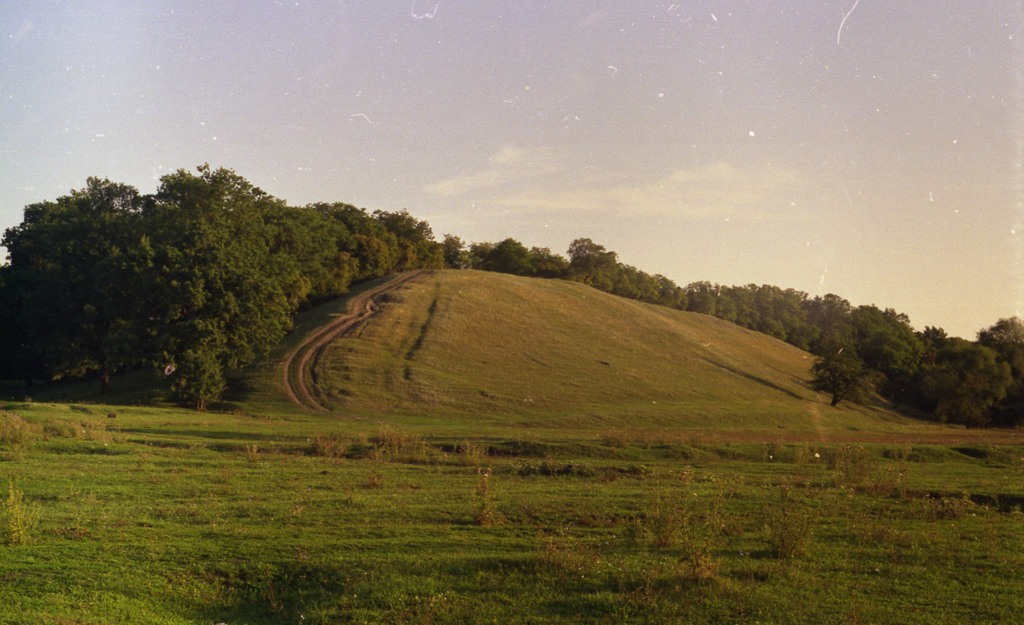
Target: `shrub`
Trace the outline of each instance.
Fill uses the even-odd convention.
[[[429,462],[437,459],[437,454],[420,438],[409,434],[389,425],[385,425],[380,428],[375,436],[370,438],[373,448],[370,455],[374,460],[383,460],[413,462]]]
[[[806,550],[811,534],[811,515],[803,510],[788,487],[781,487],[779,501],[775,504],[766,505],[763,510],[764,525],[771,554],[778,559],[791,559],[803,554]]]
[[[48,420],[43,425],[43,435],[46,440],[53,438],[77,438],[78,429],[71,422],[63,420]]]
[[[315,456],[334,459],[339,459],[345,457],[349,450],[351,441],[349,438],[338,433],[329,433],[314,437],[311,442],[310,454]]]
[[[42,432],[44,439],[57,438],[65,438],[109,443],[110,442],[123,442],[127,439],[118,431],[117,426],[108,426],[105,420],[84,417],[78,421],[59,419],[50,419],[43,424]]]
[[[975,511],[977,506],[971,498],[969,494],[965,492],[957,496],[952,496],[942,497],[935,499],[930,499],[931,505],[931,518],[938,520],[951,520],[961,518]]]
[[[250,463],[257,463],[260,457],[260,453],[259,448],[257,444],[253,443],[253,444],[245,446],[245,452],[246,460]]]
[[[37,429],[24,420],[21,416],[14,413],[4,411],[0,411],[0,448],[6,448],[19,449],[27,445],[34,437]]]
[[[829,465],[833,472],[834,481],[837,486],[844,486],[856,488],[864,486],[867,482],[872,473],[872,459],[868,451],[862,446],[843,445],[834,449],[831,455]]]
[[[721,516],[721,501],[713,497],[708,503],[707,509],[700,514],[690,511],[681,518],[680,538],[682,553],[679,563],[683,577],[701,583],[713,580],[718,571],[719,563],[714,553],[715,544],[722,533],[724,526]]]
[[[498,519],[498,514],[496,509],[491,491],[490,479],[492,475],[492,470],[489,468],[485,469],[478,469],[480,478],[475,491],[476,498],[478,505],[475,515],[475,520],[478,525],[485,526],[494,525]]]
[[[678,572],[681,578],[700,583],[711,581],[718,572],[719,562],[713,551],[725,528],[722,516],[722,501],[719,495],[698,497],[692,490],[693,473],[691,467],[683,470],[679,476],[681,487],[673,490],[670,498],[657,497],[639,518],[626,528],[627,541],[636,544],[649,541],[650,548],[657,552],[674,552],[678,554]]]
[[[406,452],[418,446],[419,441],[410,435],[390,425],[379,427],[377,434],[371,440],[377,450],[386,455],[397,455],[403,452]]]
[[[627,435],[622,430],[611,430],[601,434],[600,438],[602,443],[606,446],[614,448],[625,448],[630,444]]]
[[[486,448],[478,444],[468,440],[464,440],[456,449],[462,458],[465,464],[473,465],[477,465],[482,461],[486,454]]]
[[[37,510],[24,502],[24,493],[16,487],[15,481],[8,482],[8,493],[0,509],[0,543],[7,545],[21,545],[30,543],[30,535],[36,524],[37,518]]]

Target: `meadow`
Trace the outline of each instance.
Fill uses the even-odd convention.
[[[583,295],[574,285],[549,285],[548,321],[535,344],[510,329],[514,358],[498,365],[502,376],[483,375],[496,357],[481,338],[455,330],[468,309],[487,333],[506,324],[475,304],[460,308],[450,294],[452,282],[422,283],[398,295],[385,314],[327,355],[319,380],[334,412],[307,414],[283,400],[275,360],[249,373],[231,400],[207,414],[170,407],[145,395],[146,382],[121,380],[124,402],[106,405],[82,390],[71,404],[40,392],[33,400],[8,401],[0,413],[0,623],[88,624],[459,623],[1007,623],[1024,614],[1024,440],[1019,431],[974,430],[919,423],[877,406],[830,408],[800,383],[795,370],[806,365],[800,353],[714,320],[627,306],[627,314],[597,324],[618,323],[615,342],[597,343],[597,334],[564,298]],[[636,385],[641,361],[652,358],[651,340],[691,364],[655,363],[652,384]],[[468,301],[520,297],[524,283],[501,282],[495,292],[481,291]],[[323,307],[302,317],[294,341],[334,313]],[[529,406],[504,375],[521,370],[536,399]],[[591,352],[559,337],[571,328],[590,334]],[[465,357],[449,369],[438,354],[447,348]],[[569,379],[551,373],[569,367]]]
[[[975,443],[944,445],[731,442],[686,435],[634,438],[622,432],[518,438],[437,438],[394,424],[355,424],[341,430],[321,420],[190,413],[168,409],[11,404],[3,412],[0,623],[439,623],[529,622],[1012,623],[1024,609],[1020,573],[1024,560],[1024,446]]]

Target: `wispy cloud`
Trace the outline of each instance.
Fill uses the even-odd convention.
[[[9,36],[12,44],[16,44],[25,36],[34,30],[34,24],[30,19],[26,19],[14,34]]]
[[[545,150],[528,151],[516,146],[505,146],[490,158],[487,166],[479,171],[443,180],[427,186],[425,190],[428,194],[445,197],[460,196],[477,192],[502,190],[509,185],[527,184],[557,172],[562,168],[552,159],[550,152]]]
[[[796,198],[803,186],[801,177],[795,170],[764,166],[740,166],[721,161],[697,167],[679,168],[659,177],[620,174],[604,175],[592,170],[587,174],[566,175],[571,169],[548,152],[529,152],[520,148],[506,147],[489,159],[488,166],[477,172],[441,181],[426,188],[427,193],[448,197],[458,197],[518,211],[562,211],[707,218],[777,219],[796,215]]]

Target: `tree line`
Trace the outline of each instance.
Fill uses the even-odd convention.
[[[181,403],[202,409],[225,392],[227,374],[266,355],[290,329],[296,312],[346,293],[353,284],[412,269],[467,268],[535,277],[574,280],[615,295],[677,309],[711,315],[787,342],[816,355],[811,386],[831,394],[831,403],[862,401],[876,392],[897,406],[939,420],[976,426],[1024,423],[1024,323],[1018,318],[1002,319],[970,341],[949,337],[938,327],[915,332],[905,314],[872,306],[854,306],[837,295],[816,296],[768,285],[727,286],[700,281],[681,287],[663,275],[652,275],[620,261],[616,253],[585,237],[572,241],[565,256],[509,238],[499,242],[466,243],[452,234],[437,242],[429,225],[406,212],[369,211],[339,202],[294,207],[262,191],[232,171],[201,166],[194,174],[183,169],[163,177],[155,193],[145,196],[130,186],[96,178],[69,195],[25,207],[23,223],[3,233],[9,263],[0,268],[0,323],[4,324],[0,378],[57,379],[96,375],[105,391],[117,372],[147,367],[160,371]]]
[[[566,259],[545,248],[529,248],[511,238],[497,243],[465,243],[449,234],[443,242],[446,265],[532,276],[575,280],[616,295],[686,311],[708,314],[789,343],[818,356],[812,369],[811,387],[830,394],[833,407],[842,401],[864,402],[875,394],[890,401],[894,407],[939,421],[975,426],[1016,426],[1024,423],[1024,321],[1017,317],[1001,319],[979,332],[976,342],[948,336],[941,328],[928,327],[916,332],[905,314],[871,305],[855,306],[836,294],[811,297],[805,292],[768,285],[727,286],[701,281],[680,287],[663,275],[650,275],[618,260],[617,254],[585,237],[571,242]]]
[[[428,224],[402,212],[367,211],[342,203],[319,203],[296,209],[260,190],[230,170],[202,167],[195,173],[181,170],[163,177],[155,194],[144,196],[131,186],[94,178],[71,195],[25,207],[23,223],[5,231],[2,242],[8,251],[8,264],[0,269],[0,323],[4,323],[2,377],[57,380],[97,374],[105,391],[116,372],[151,366],[165,376],[180,403],[203,409],[226,389],[226,374],[265,356],[290,328],[293,315],[304,307],[347,293],[351,284],[410,269],[443,267],[444,259]]]

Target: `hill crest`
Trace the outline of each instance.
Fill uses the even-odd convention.
[[[325,349],[316,376],[324,402],[335,413],[398,414],[431,418],[455,415],[497,422],[541,427],[704,428],[776,428],[801,432],[821,430],[825,409],[833,426],[861,427],[863,419],[888,421],[900,418],[888,411],[858,407],[834,410],[807,385],[812,356],[778,340],[705,315],[674,310],[613,296],[575,282],[536,279],[467,270],[426,273],[391,292],[381,311],[351,335],[339,337]]]

